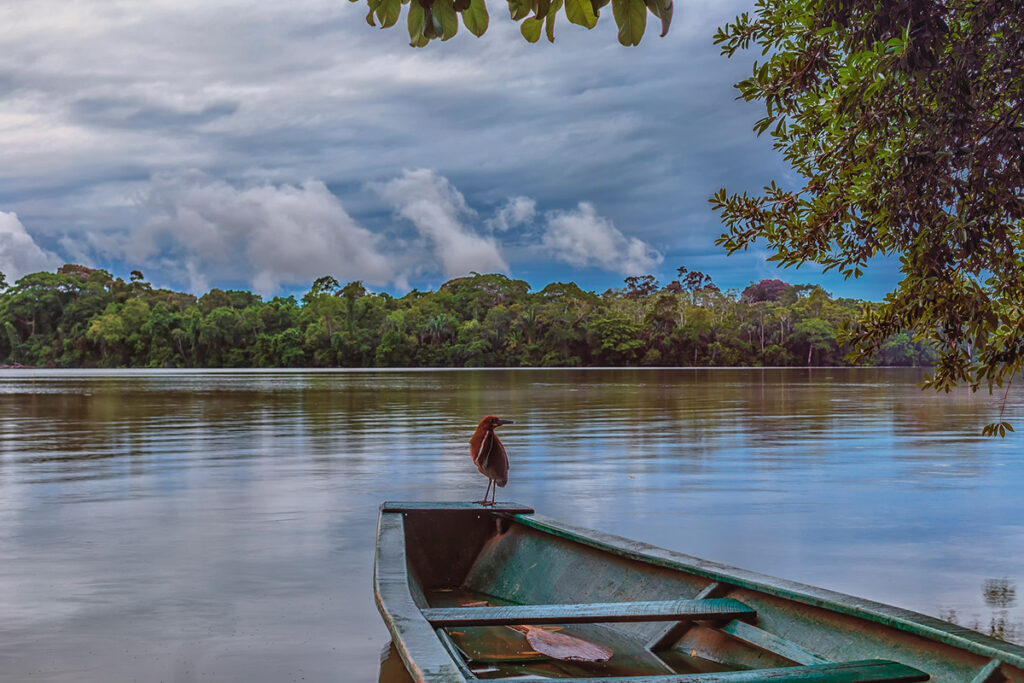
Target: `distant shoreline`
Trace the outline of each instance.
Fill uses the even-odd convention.
[[[843,330],[854,326],[867,302],[833,296],[819,287],[765,279],[742,290],[720,291],[706,274],[679,268],[681,279],[663,286],[651,275],[626,277],[623,288],[600,293],[585,291],[574,283],[550,283],[537,292],[527,282],[496,273],[453,278],[432,292],[412,291],[399,298],[369,291],[359,280],[343,285],[330,276],[317,279],[302,298],[276,297],[268,301],[249,291],[212,289],[201,296],[153,288],[136,270],[128,282],[105,271],[68,263],[55,272],[26,275],[0,294],[0,362],[38,368],[274,368],[647,367],[794,367],[868,365],[928,366],[937,357],[935,349],[907,332],[896,333],[867,357],[850,358],[851,346]]]

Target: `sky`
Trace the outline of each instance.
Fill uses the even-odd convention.
[[[680,1],[668,36],[659,39],[654,23],[637,49],[618,45],[610,9],[591,32],[560,19],[554,43],[526,44],[501,3],[490,2],[491,26],[481,39],[463,30],[451,41],[411,49],[403,22],[385,31],[365,23],[366,6],[339,0],[91,0],[11,0],[0,5],[0,270],[8,280],[70,262],[107,269],[122,277],[137,268],[155,285],[201,294],[212,287],[251,289],[263,295],[302,293],[319,276],[363,281],[373,290],[402,294],[412,288],[429,289],[470,272],[502,272],[540,288],[549,282],[570,280],[595,291],[621,286],[625,276],[649,274],[669,283],[680,266],[709,273],[721,288],[741,288],[764,277],[820,284],[834,294],[878,300],[897,282],[896,264],[882,261],[856,282],[809,267],[783,271],[768,263],[764,244],[728,257],[713,243],[723,230],[707,199],[718,189],[755,192],[772,179],[789,186],[797,182],[767,138],[751,132],[763,105],[738,101],[733,84],[748,75],[757,52],[723,58],[711,40],[716,28],[752,6],[752,1]]]

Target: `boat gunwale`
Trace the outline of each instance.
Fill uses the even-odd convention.
[[[988,658],[996,658],[1008,665],[1024,669],[1024,646],[995,639],[975,631],[913,611],[818,587],[738,568],[673,551],[639,541],[562,522],[543,515],[531,514],[516,514],[514,520],[527,527],[625,558],[664,568],[683,572],[877,623]]]
[[[406,555],[404,516],[403,512],[387,510],[382,504],[378,516],[374,572],[374,597],[379,612],[390,634],[393,643],[411,677],[423,683],[470,683],[459,670],[458,665],[439,638],[434,628],[426,619],[412,597]],[[388,541],[394,547],[385,547]]]

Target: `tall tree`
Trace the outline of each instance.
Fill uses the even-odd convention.
[[[856,278],[874,256],[898,256],[903,278],[881,305],[867,306],[849,333],[859,358],[866,358],[899,331],[908,329],[940,350],[938,365],[927,385],[948,391],[955,384],[1003,386],[1024,367],[1024,262],[1019,254],[1024,244],[1024,13],[1019,2],[1004,0],[759,0],[753,17],[745,13],[715,35],[727,56],[756,44],[767,57],[738,87],[743,99],[763,101],[767,113],[756,125],[757,133],[768,132],[802,181],[799,187],[769,183],[759,195],[719,191],[712,200],[728,228],[719,241],[731,254],[763,239],[776,253],[773,259],[786,266],[812,262]],[[986,426],[986,433],[1004,432],[1010,426],[1001,422]]]
[[[327,334],[327,347],[333,346],[335,321],[340,318],[343,310],[342,299],[338,296],[342,289],[338,280],[331,276],[323,276],[313,282],[310,291],[302,297],[304,309],[318,319],[322,318]],[[352,285],[358,283],[350,283],[345,289],[352,292]]]
[[[625,278],[624,282],[626,286],[624,290],[624,296],[629,299],[646,299],[659,289],[659,284],[653,275],[645,275],[643,276],[630,276]]]

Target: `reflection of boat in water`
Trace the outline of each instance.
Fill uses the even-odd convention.
[[[381,653],[381,662],[378,683],[414,683],[405,666],[393,643],[390,641]]]
[[[384,503],[379,518],[375,570],[375,595],[399,656],[386,659],[380,680],[449,683],[486,679],[593,681],[597,679],[653,683],[744,683],[756,681],[826,683],[937,681],[941,683],[1024,683],[1024,648],[913,612],[721,565],[534,515],[529,508],[507,503],[489,507],[465,503]]]

